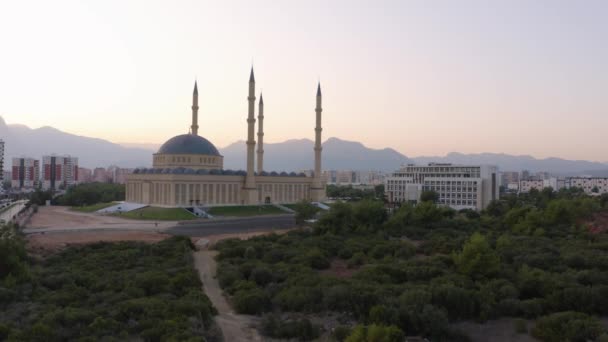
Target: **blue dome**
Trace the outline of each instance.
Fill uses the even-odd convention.
[[[170,139],[161,146],[158,153],[163,154],[197,154],[219,156],[220,155],[216,147],[206,139],[200,136],[191,134],[182,134],[174,137]]]

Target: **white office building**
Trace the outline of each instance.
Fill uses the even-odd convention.
[[[434,191],[439,195],[438,204],[448,206],[457,210],[466,209],[483,210],[491,201],[499,198],[499,191],[498,170],[497,166],[483,165],[459,165],[431,163],[426,166],[408,165],[403,167],[385,179],[385,191],[389,202],[396,203],[417,203],[420,199],[420,195],[425,191]]]

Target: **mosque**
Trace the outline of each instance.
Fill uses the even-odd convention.
[[[178,135],[165,142],[153,156],[153,167],[136,169],[126,180],[126,201],[164,207],[208,206],[229,205],[251,205],[269,203],[293,203],[303,200],[322,201],[326,195],[324,182],[321,177],[321,125],[322,99],[320,83],[317,88],[316,101],[316,118],[314,156],[314,174],[309,178],[304,173],[268,172],[264,170],[263,126],[264,114],[264,105],[261,93],[258,106],[257,152],[254,138],[255,130],[255,109],[256,101],[254,72],[251,68],[248,99],[246,171],[242,170],[236,171],[223,169],[223,157],[211,142],[198,134],[198,93],[196,81],[194,87],[192,107],[192,124],[189,134]],[[257,172],[253,169],[255,163],[257,167]],[[257,165],[255,158],[257,153]]]

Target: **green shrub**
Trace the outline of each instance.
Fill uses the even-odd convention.
[[[543,341],[561,341],[584,342],[595,339],[606,332],[606,330],[598,319],[583,313],[568,311],[570,312],[560,312],[541,317],[537,321],[532,333],[533,336]]]
[[[260,314],[266,312],[270,309],[270,300],[267,294],[262,290],[258,288],[243,290],[239,290],[235,292],[233,300],[234,305],[237,312],[245,314],[252,314],[250,315]]]

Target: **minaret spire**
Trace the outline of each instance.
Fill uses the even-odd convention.
[[[315,159],[314,171],[313,180],[311,188],[311,196],[313,201],[319,201],[325,198],[325,188],[321,178],[321,155],[322,149],[321,140],[322,126],[321,128],[322,110],[322,97],[321,93],[320,82],[318,84],[316,98],[316,106],[315,110],[316,114],[315,139],[314,151]]]
[[[256,142],[254,139],[255,129],[255,99],[256,101],[255,92],[255,80],[252,66],[251,70],[249,82],[248,105],[248,116],[247,121],[248,125],[246,146],[247,144],[247,174],[245,179],[244,194],[244,199],[248,205],[258,203],[257,186],[256,188],[254,165],[254,153]]]
[[[198,95],[197,82],[195,79],[195,83],[193,92],[192,113],[192,117],[191,134],[194,135],[198,135],[198,108],[199,110],[198,101]]]
[[[264,154],[263,143],[264,131],[263,127],[264,115],[264,105],[262,93],[260,93],[260,97],[258,111],[258,130],[257,137],[258,135],[257,160],[257,171],[260,175],[263,170],[263,158]]]

